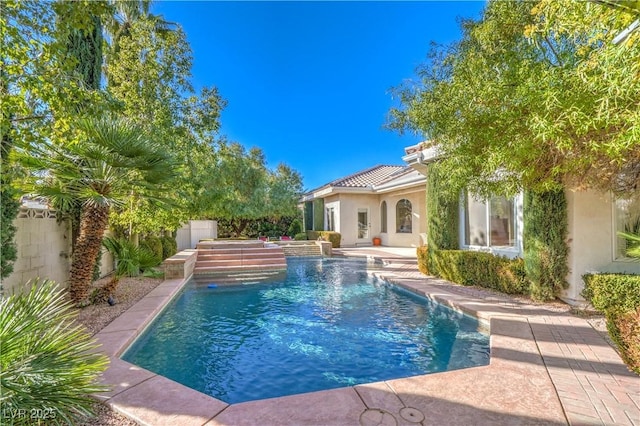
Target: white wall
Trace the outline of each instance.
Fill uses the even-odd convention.
[[[192,220],[177,230],[177,234],[176,239],[178,247],[178,252],[187,249],[194,249],[199,241],[202,239],[212,239],[217,238],[217,222],[210,220]]]
[[[20,212],[14,223],[17,229],[15,240],[17,247],[17,259],[14,264],[12,274],[2,279],[2,284],[5,294],[10,294],[21,285],[31,279],[40,277],[53,280],[66,286],[69,276],[71,245],[70,226],[68,222],[57,223],[55,211],[44,209],[21,208]]]
[[[640,262],[625,260],[615,260],[614,208],[611,194],[591,190],[578,192],[566,191],[568,209],[569,245],[570,249],[568,263],[570,271],[567,277],[569,288],[564,291],[561,298],[570,303],[580,303],[584,301],[580,294],[584,287],[582,275],[589,272],[626,272],[640,274]]]

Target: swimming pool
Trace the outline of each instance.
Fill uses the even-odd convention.
[[[123,359],[226,402],[234,403],[334,388],[454,369],[489,364],[489,335],[481,330],[477,320],[381,281],[367,274],[365,261],[353,259],[288,259],[287,275],[283,281],[261,284],[209,287],[212,282],[187,284],[183,290],[125,353]]]

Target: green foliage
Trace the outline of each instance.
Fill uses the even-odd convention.
[[[162,245],[162,259],[166,259],[172,256],[177,253],[177,242],[175,237],[164,236],[160,238]]]
[[[287,231],[286,235],[290,236],[294,236],[298,234],[302,233],[302,223],[300,219],[297,218],[292,221],[287,230]]]
[[[429,165],[428,171],[427,188],[427,207],[428,229],[428,246],[435,250],[445,249],[450,250],[458,249],[459,205],[459,190],[445,186],[446,181],[443,176],[447,176],[447,170],[443,168],[442,164],[437,162]]]
[[[616,274],[588,274],[583,276],[585,287],[582,294],[596,309],[602,312],[626,312],[634,310],[640,306],[640,275]]]
[[[140,275],[141,270],[144,271],[158,265],[161,261],[161,256],[148,248],[143,246],[137,246],[128,240],[123,238],[118,239],[106,237],[103,240],[104,247],[113,255],[116,262],[116,268],[115,272],[117,277],[127,276],[131,277]]]
[[[302,182],[299,174],[281,163],[275,171],[269,170],[266,166],[264,155],[260,149],[254,147],[248,151],[238,143],[221,143],[216,155],[216,173],[211,175],[200,200],[207,206],[205,210],[207,217],[228,221],[232,229],[232,236],[237,237],[245,234],[246,227],[257,221],[270,222],[276,225],[284,218],[297,214],[297,202],[301,192]],[[286,228],[281,229],[278,225],[279,236],[286,232]],[[259,228],[252,232],[260,232]]]
[[[324,199],[320,199],[313,200],[313,230],[320,231],[324,230]]]
[[[313,202],[309,201],[308,201],[304,203],[303,210],[303,215],[304,231],[314,230],[313,229]]]
[[[142,239],[141,239],[139,243],[140,247],[145,248],[150,252],[154,254],[156,258],[161,260],[164,259],[163,254],[163,246],[162,242],[159,237],[153,235],[149,235]]]
[[[307,234],[306,232],[302,232],[294,235],[294,240],[300,241],[307,240]]]
[[[306,231],[307,238],[305,239],[312,240],[319,240],[328,241],[332,243],[332,248],[339,248],[341,243],[341,234],[337,232],[331,231]]]
[[[524,188],[542,192],[559,187],[560,183],[570,188],[592,187],[607,190],[632,192],[638,186],[640,159],[639,141],[640,103],[640,31],[635,31],[623,44],[615,45],[611,41],[637,18],[637,14],[607,6],[601,2],[560,2],[552,0],[525,2],[489,1],[480,20],[462,20],[463,39],[449,46],[435,46],[430,53],[428,62],[418,70],[419,81],[408,83],[396,90],[403,106],[390,112],[389,127],[422,135],[437,143],[446,175],[444,185],[468,190],[477,195],[512,195]]]
[[[429,250],[428,246],[421,246],[416,248],[417,260],[418,268],[420,272],[426,275],[430,275],[429,262]]]
[[[560,190],[541,192],[525,191],[524,210],[524,255],[527,277],[531,282],[531,296],[538,300],[549,300],[558,296],[563,288],[567,287],[566,277],[569,271],[567,263],[569,250],[567,242],[568,229],[567,214],[567,204],[564,191]]]
[[[640,374],[640,275],[612,274],[588,274],[583,276],[585,286],[582,295],[599,311],[604,313],[607,321],[607,327],[610,335],[620,350],[623,359],[633,370]]]
[[[12,147],[12,142],[9,138],[9,135],[3,132],[1,141],[0,162],[0,258],[0,278],[4,278],[9,276],[13,270],[13,263],[17,258],[17,249],[15,239],[16,228],[14,225],[14,221],[18,214],[20,205],[17,192],[12,185],[12,179],[9,168],[8,155]]]
[[[0,339],[2,346],[0,353],[0,407],[4,421],[13,421],[14,425],[34,424],[29,414],[32,410],[47,410],[49,417],[45,424],[72,424],[81,417],[91,414],[95,400],[87,395],[107,391],[105,387],[98,384],[98,379],[107,366],[108,358],[94,350],[99,346],[86,330],[75,323],[75,312],[65,297],[64,291],[57,289],[55,283],[46,280],[28,282],[25,286],[25,291],[0,299]],[[24,410],[28,415],[10,420],[5,416],[13,410]]]
[[[483,252],[460,250],[439,250],[431,253],[432,270],[430,272],[448,280],[463,285],[474,285],[494,289],[509,294],[529,294],[529,282],[526,277],[523,259],[512,259]]]

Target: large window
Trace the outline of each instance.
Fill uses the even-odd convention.
[[[465,245],[470,246],[493,247],[514,247],[516,244],[516,213],[514,200],[503,197],[492,197],[488,200],[479,199],[468,193],[465,200],[464,222],[465,226]]]
[[[334,207],[328,207],[326,210],[326,230],[329,231],[335,231],[335,211]]]
[[[625,238],[621,233],[640,235],[640,197],[634,197],[636,198],[616,199],[614,206],[614,214],[616,237],[616,245],[615,250],[616,259],[623,259],[630,258],[628,251],[639,244],[631,239]]]
[[[401,199],[396,205],[396,233],[412,233],[412,205],[410,201],[406,199]]]
[[[387,233],[387,205],[386,201],[383,201],[381,205],[381,210],[380,214],[381,220],[381,233]]]

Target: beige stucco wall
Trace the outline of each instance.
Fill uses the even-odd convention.
[[[569,244],[570,249],[568,263],[570,270],[568,277],[569,288],[563,292],[562,298],[570,303],[580,303],[584,300],[580,294],[584,286],[581,276],[588,272],[627,272],[640,274],[640,263],[626,260],[615,260],[614,209],[611,195],[591,190],[578,192],[566,191],[568,212]]]
[[[410,191],[402,191],[395,193],[381,194],[378,209],[378,214],[377,229],[380,230],[380,221],[379,217],[380,205],[383,201],[387,201],[387,233],[380,233],[382,241],[382,245],[394,247],[418,247],[423,243],[420,234],[426,234],[427,230],[426,209],[426,192],[424,186]],[[412,229],[412,233],[396,233],[396,204],[402,199],[407,199],[411,202],[413,215]]]
[[[17,229],[15,237],[18,253],[18,257],[14,264],[13,271],[11,275],[2,279],[2,283],[5,294],[10,294],[21,285],[29,280],[37,277],[50,279],[65,285],[68,279],[69,273],[71,247],[70,226],[67,222],[58,223],[54,211],[43,209],[29,209],[23,208],[14,223]]]
[[[373,237],[380,237],[384,246],[403,247],[416,247],[420,245],[422,240],[420,234],[426,234],[426,220],[425,191],[423,187],[417,187],[409,190],[380,194],[346,193],[336,194],[325,198],[325,208],[334,207],[336,216],[336,231],[341,233],[342,238],[341,247],[353,247],[359,245],[371,245]],[[408,199],[412,204],[413,218],[412,233],[396,233],[396,203],[402,199]],[[357,239],[357,216],[359,208],[367,208],[369,217],[369,237],[365,239]],[[387,233],[381,233],[381,201],[387,201]]]
[[[343,194],[338,195],[339,205],[339,219],[336,224],[336,231],[340,232],[342,237],[341,247],[353,247],[359,244],[371,244],[371,241],[376,231],[375,224],[379,223],[379,213],[378,196],[373,194]],[[369,213],[369,225],[370,223],[369,236],[367,239],[358,239],[357,214],[359,208],[367,208]],[[325,207],[327,202],[325,199]]]

